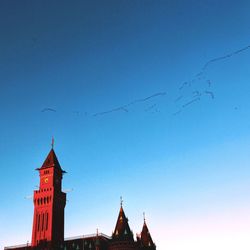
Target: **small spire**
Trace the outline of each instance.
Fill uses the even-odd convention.
[[[144,224],[146,220],[145,217],[145,212],[143,212],[143,216]]]
[[[51,146],[53,150],[54,147],[54,137],[52,135],[52,141]]]
[[[123,201],[121,196],[121,207],[118,216],[116,224],[114,231],[114,232],[112,235],[112,239],[119,240],[129,240],[133,241],[133,235],[130,229],[128,222],[128,220],[125,214],[122,205],[122,203]]]
[[[123,200],[121,195],[120,198],[120,202],[121,208],[123,204]]]
[[[99,235],[98,228],[96,230],[96,236],[98,236]]]

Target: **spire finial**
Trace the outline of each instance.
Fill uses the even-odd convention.
[[[121,195],[120,198],[120,202],[121,208],[123,204],[123,200]]]
[[[145,212],[143,212],[143,216],[144,224],[146,220],[145,217]]]
[[[54,137],[52,135],[52,139],[51,146],[53,150],[54,147]]]

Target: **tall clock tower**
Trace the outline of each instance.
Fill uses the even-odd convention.
[[[33,195],[34,209],[33,225],[32,236],[32,247],[38,247],[39,249],[46,248],[50,246],[55,250],[59,244],[64,241],[64,210],[66,203],[66,193],[62,192],[62,182],[63,174],[66,173],[61,167],[55,153],[52,144],[52,148],[43,164],[40,168],[35,169],[39,171],[40,181],[39,190],[35,190]]]

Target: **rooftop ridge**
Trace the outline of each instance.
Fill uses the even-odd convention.
[[[80,239],[96,238],[97,237],[96,233],[92,233],[94,234],[89,234],[76,236],[68,237],[64,238],[64,241],[66,241]],[[111,239],[111,237],[103,233],[98,233],[98,237],[104,237],[110,239]]]

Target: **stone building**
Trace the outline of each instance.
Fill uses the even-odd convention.
[[[41,167],[37,169],[39,172],[40,182],[39,189],[34,191],[33,199],[34,205],[33,225],[32,234],[32,239],[31,244],[27,244],[16,246],[6,247],[3,249],[22,250],[61,250],[59,249],[66,250],[156,250],[156,247],[152,239],[144,218],[144,222],[141,233],[137,235],[135,240],[131,230],[121,202],[121,205],[115,228],[112,235],[110,236],[100,233],[70,238],[64,238],[64,210],[66,203],[66,194],[62,190],[62,184],[63,174],[66,173],[61,167],[54,150],[53,146]]]

